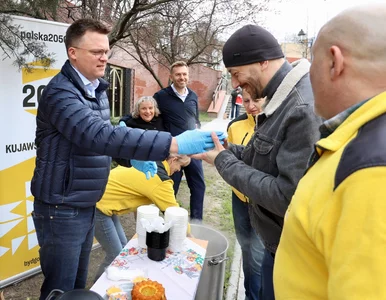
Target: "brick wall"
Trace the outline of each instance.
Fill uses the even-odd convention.
[[[113,56],[108,61],[110,64],[125,68],[134,69],[134,88],[133,90],[134,94],[131,100],[132,105],[136,101],[143,96],[151,96],[160,89],[159,85],[147,69],[146,69],[133,58],[128,54],[124,51],[118,48],[114,48]],[[162,71],[162,66],[156,63],[152,65],[155,72],[161,74],[161,79],[166,86],[168,80],[167,76],[168,72],[167,70]],[[167,75],[162,75],[165,73]]]
[[[190,81],[188,87],[197,93],[199,102],[199,111],[207,111],[211,103],[213,93],[221,76],[221,71],[217,71],[202,65],[191,65],[190,68]]]
[[[151,96],[160,89],[159,85],[150,73],[150,72],[124,51],[118,48],[114,48],[114,52],[112,56],[109,60],[109,63],[118,66],[126,68],[134,69],[134,97],[131,99],[132,103],[136,101],[143,96]],[[202,65],[193,65],[189,67],[190,75],[190,80],[188,84],[188,87],[197,93],[199,101],[199,110],[203,112],[207,110],[212,100],[212,95],[221,76],[221,71],[217,71]],[[165,87],[167,86],[169,77],[169,70],[156,62],[151,65]]]

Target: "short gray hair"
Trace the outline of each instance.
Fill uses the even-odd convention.
[[[139,113],[140,105],[145,102],[150,102],[153,104],[155,113],[155,117],[158,117],[160,113],[157,102],[156,101],[152,96],[142,96],[134,105],[134,109],[132,113],[132,117],[135,118],[139,118]]]

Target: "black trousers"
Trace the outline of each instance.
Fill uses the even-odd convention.
[[[203,206],[205,190],[205,184],[202,164],[202,160],[191,159],[191,163],[185,167],[179,172],[174,173],[171,177],[174,182],[174,189],[175,195],[177,194],[183,173],[184,172],[190,192],[190,218],[195,219],[202,220],[203,216]]]

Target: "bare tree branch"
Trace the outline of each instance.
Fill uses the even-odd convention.
[[[164,3],[169,2],[173,0],[159,0],[152,2],[148,4],[144,4],[139,0],[135,0],[133,5],[129,11],[121,16],[120,16],[119,20],[112,30],[109,41],[111,46],[121,39],[122,39],[125,34],[125,31],[129,31],[130,27],[133,23],[134,19],[138,22],[138,14],[142,12],[150,10]],[[148,3],[145,0],[144,3]]]
[[[144,66],[151,74],[161,88],[164,88],[160,79],[154,71],[150,64],[149,63],[141,54],[137,57],[130,52],[125,48],[124,48],[119,45],[117,45],[115,46],[121,49],[127,53],[132,57],[138,62]],[[136,49],[137,51],[137,52],[141,53],[140,49]],[[131,37],[130,37],[131,39],[133,38]]]
[[[47,53],[44,43],[38,42],[23,36],[21,34],[22,27],[19,25],[15,25],[12,23],[12,19],[9,15],[0,14],[0,47],[2,51],[3,56],[7,58],[14,58],[14,64],[20,68],[24,68],[28,71],[32,70],[31,69],[31,63],[27,62],[27,58],[31,53],[35,58],[35,60],[40,60],[40,61],[46,69],[55,61],[53,53]]]
[[[268,10],[268,4],[287,0],[125,0],[0,0],[0,13],[13,14],[65,22],[87,17],[97,19],[109,24],[112,28],[109,38],[110,47],[119,47],[128,53],[148,70],[162,88],[161,81],[152,67],[155,62],[168,68],[175,60],[183,60],[190,64],[204,64],[210,67],[218,66],[221,61],[221,49],[225,38],[230,32],[246,23],[256,23],[261,22],[263,13]],[[19,65],[23,63],[23,55],[9,50],[10,44],[1,41],[5,36],[0,31],[0,47],[5,54],[16,57]],[[43,57],[44,49],[38,47],[37,56]],[[24,45],[24,49],[33,49],[33,43]],[[133,53],[126,49],[135,49]]]

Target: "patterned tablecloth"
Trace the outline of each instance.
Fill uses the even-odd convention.
[[[167,300],[185,300],[194,299],[199,281],[205,258],[206,250],[208,242],[192,238],[185,239],[183,251],[179,253],[175,253],[167,251],[165,260],[159,262],[150,260],[147,256],[147,250],[138,246],[138,240],[135,235],[128,243],[112,263],[111,265],[121,269],[140,269],[145,270],[149,279],[157,281],[164,286]],[[112,281],[108,279],[106,273],[103,273],[96,283],[92,286],[92,290],[103,296],[106,294],[106,290],[111,286],[123,283],[126,281]]]

